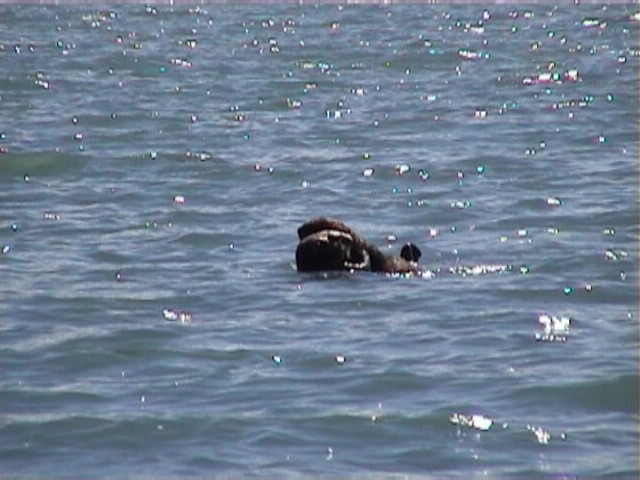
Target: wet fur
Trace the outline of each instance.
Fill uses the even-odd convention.
[[[390,273],[406,273],[419,271],[417,263],[421,255],[420,250],[414,245],[407,243],[402,248],[400,256],[386,255],[375,246],[369,243],[346,224],[333,218],[321,217],[310,220],[298,228],[299,243],[296,250],[296,263],[298,271],[302,272],[317,271],[329,271],[342,270],[346,271],[359,270]]]

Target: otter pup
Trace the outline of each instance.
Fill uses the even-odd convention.
[[[300,226],[298,230],[299,243],[296,250],[296,264],[299,272],[323,271],[330,271],[341,270],[346,271],[359,270],[392,273],[415,273],[420,272],[417,263],[421,255],[420,249],[409,242],[403,246],[399,256],[386,255],[375,246],[367,242],[352,229],[344,223],[335,219],[324,217],[320,217],[311,220]]]

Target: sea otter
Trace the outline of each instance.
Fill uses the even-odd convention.
[[[377,272],[396,273],[420,273],[417,263],[421,255],[420,249],[409,242],[403,246],[399,256],[386,255],[375,246],[366,241],[352,229],[344,223],[335,219],[324,217],[319,217],[306,222],[298,228],[299,243],[296,250],[296,263],[298,272],[327,271],[353,271],[357,270]]]

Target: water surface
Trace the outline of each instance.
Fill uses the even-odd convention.
[[[130,5],[107,8],[2,6],[0,36],[0,241],[1,295],[0,460],[6,477],[460,477],[557,478],[638,476],[638,118],[639,14],[636,6],[279,6],[207,7]],[[294,263],[297,226],[316,215],[338,216],[383,250],[394,254],[406,240],[420,245],[427,275],[418,279],[369,274],[298,275]]]

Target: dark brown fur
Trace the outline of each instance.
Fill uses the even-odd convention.
[[[399,273],[420,272],[417,263],[421,255],[420,249],[409,243],[404,245],[399,256],[386,255],[375,246],[369,243],[343,222],[335,219],[324,217],[320,217],[311,220],[300,226],[298,230],[298,236],[300,241],[296,250],[296,260],[297,268],[299,272],[342,270],[346,271],[359,270],[392,273]]]

